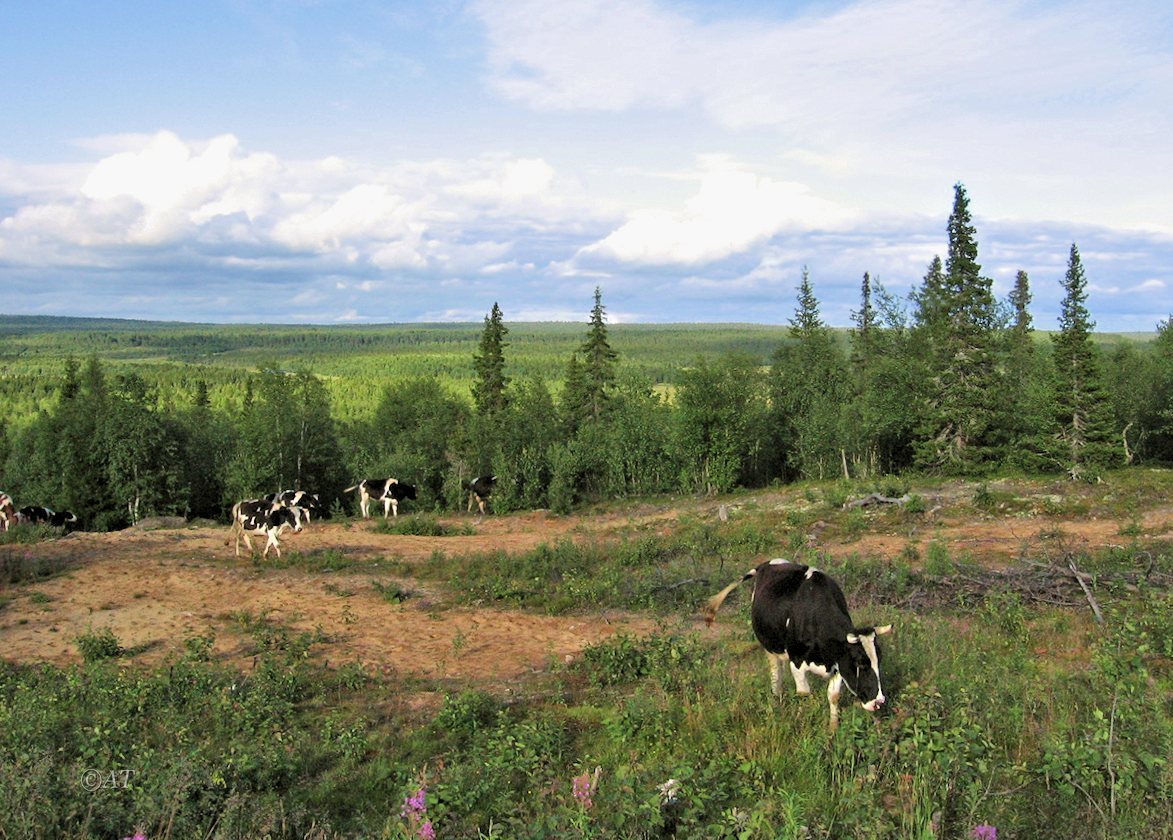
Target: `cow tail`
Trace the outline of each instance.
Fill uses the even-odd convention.
[[[756,575],[756,569],[753,569],[709,599],[702,613],[705,619],[706,625],[711,626],[715,619],[716,613],[727,597],[730,594],[745,581],[748,580]]]
[[[358,488],[359,484],[357,484],[347,488],[342,492],[350,492]]]

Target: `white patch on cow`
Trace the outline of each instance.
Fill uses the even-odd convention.
[[[794,679],[796,688],[796,693],[800,695],[810,695],[810,688],[806,678],[806,672],[804,668],[796,665],[791,661],[790,666],[793,679]]]
[[[805,575],[805,579],[810,580],[819,570],[812,567],[807,570]]]
[[[797,694],[808,696],[811,692],[807,678],[810,673],[823,678],[828,678],[837,672],[815,663],[805,663],[798,665],[790,662],[791,672],[795,682]]]
[[[786,559],[782,558],[777,558],[769,560],[769,565],[790,565],[790,561]]]

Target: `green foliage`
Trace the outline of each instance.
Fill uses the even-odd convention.
[[[849,391],[847,364],[841,349],[820,316],[808,273],[804,268],[798,296],[798,307],[791,321],[791,341],[778,348],[773,361],[769,392],[777,443],[784,455],[787,476],[820,480],[841,474],[840,466],[846,443],[841,434],[845,426],[843,414]]]
[[[668,692],[678,690],[683,686],[694,685],[705,662],[705,656],[695,636],[672,634],[655,635],[639,639],[621,633],[610,640],[584,648],[583,655],[585,666],[592,683],[602,687],[629,683],[649,677]]]
[[[106,659],[119,657],[124,653],[124,649],[112,629],[107,627],[100,630],[91,630],[78,634],[75,640],[80,654],[85,662],[95,662]]]
[[[1056,374],[1056,405],[1060,437],[1064,445],[1064,470],[1074,479],[1097,479],[1100,470],[1119,464],[1119,455],[1115,450],[1109,399],[1103,385],[1099,352],[1091,340],[1092,323],[1086,305],[1086,280],[1077,247],[1072,243],[1064,284],[1065,296],[1061,304],[1060,331],[1054,338],[1054,355]]]
[[[204,326],[0,316],[0,352],[7,364],[0,382],[0,485],[20,501],[75,511],[85,529],[117,529],[152,514],[223,518],[233,501],[280,489],[300,488],[320,493],[331,509],[353,503],[339,491],[361,477],[393,476],[420,486],[419,511],[463,508],[467,480],[485,471],[500,475],[495,511],[548,508],[565,513],[583,505],[666,491],[719,492],[800,477],[849,475],[855,480],[906,472],[920,452],[920,466],[942,472],[985,473],[1000,465],[1032,471],[1066,469],[1072,439],[1060,437],[1054,358],[1065,352],[1060,343],[1031,338],[1025,277],[1012,294],[1013,324],[993,321],[992,334],[957,344],[947,324],[979,323],[950,309],[983,310],[980,276],[963,296],[961,279],[977,268],[973,225],[956,206],[949,267],[937,261],[918,292],[916,324],[909,330],[899,302],[869,277],[851,335],[823,326],[807,275],[790,328],[737,325],[606,325],[599,294],[586,339],[575,325],[513,324],[498,359],[493,330],[482,352],[485,330],[474,324],[319,328]],[[1110,456],[1150,462],[1170,456],[1173,341],[1159,324],[1155,342],[1116,342],[1100,357]],[[484,414],[473,409],[477,360],[493,359],[505,407]],[[951,396],[979,388],[988,355],[1016,388],[989,379],[979,402],[998,409],[988,415]],[[944,422],[949,414],[974,420],[972,430]],[[509,377],[504,376],[504,347],[509,347]]]
[[[684,373],[676,398],[674,451],[680,463],[680,486],[691,492],[727,492],[740,482],[759,483],[779,464],[775,455],[763,375],[758,364],[747,356],[729,355],[711,364],[703,359],[697,359],[693,367]]]
[[[981,276],[976,235],[965,187],[959,183],[954,186],[954,205],[948,221],[949,248],[943,272],[939,260],[934,260],[918,298],[917,328],[925,350],[927,392],[919,438],[915,444],[918,464],[927,469],[974,474],[987,470],[997,454],[998,427],[994,403],[988,396],[1001,387],[995,333],[1001,326],[992,291],[992,279]]]
[[[492,310],[484,319],[484,328],[477,353],[473,357],[474,380],[471,389],[472,398],[478,414],[491,416],[499,414],[507,404],[506,390],[509,381],[505,374],[504,348],[509,345],[503,340],[509,329],[503,324],[503,314],[495,301]]]
[[[458,524],[442,523],[436,516],[422,513],[418,513],[410,515],[379,520],[372,530],[376,533],[438,537],[449,536],[468,536],[475,533],[474,529],[469,524]]]

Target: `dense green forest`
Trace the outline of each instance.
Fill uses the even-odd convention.
[[[998,301],[977,262],[977,243],[964,188],[957,185],[946,261],[936,258],[908,300],[897,299],[864,273],[851,329],[833,330],[822,321],[814,281],[804,272],[788,325],[608,325],[600,289],[586,324],[509,324],[496,304],[481,325],[447,324],[356,327],[222,326],[11,317],[0,320],[1,482],[18,501],[74,511],[86,528],[117,528],[150,513],[221,518],[234,500],[284,488],[307,489],[333,501],[357,478],[391,475],[418,485],[423,509],[458,506],[465,481],[488,471],[500,476],[497,509],[569,508],[593,500],[662,492],[713,492],[805,478],[862,477],[913,472],[974,476],[1000,471],[1061,474],[1092,481],[1104,468],[1173,460],[1173,318],[1159,323],[1151,340],[1095,335],[1079,250],[1070,247],[1059,330],[1043,335],[1032,327],[1030,279],[1021,271],[1007,300]]]

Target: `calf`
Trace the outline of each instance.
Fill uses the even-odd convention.
[[[890,633],[892,625],[877,627],[854,627],[850,618],[845,597],[835,581],[816,569],[779,558],[761,564],[709,600],[704,613],[706,621],[710,626],[718,609],[727,596],[745,580],[754,579],[751,614],[753,629],[770,662],[773,694],[780,698],[782,690],[781,663],[788,660],[798,695],[811,694],[806,675],[810,673],[829,679],[828,690],[832,732],[838,727],[840,692],[844,685],[867,711],[874,712],[885,703],[880,674],[881,651],[876,637]]]
[[[10,526],[15,523],[17,514],[13,500],[7,493],[0,491],[0,532],[7,532]]]
[[[311,515],[323,515],[324,509],[317,494],[311,494],[303,490],[287,490],[265,495],[264,500],[273,504],[279,504],[292,509],[302,522],[308,525],[311,520]]]
[[[33,524],[47,524],[54,527],[63,527],[68,524],[77,522],[77,516],[69,511],[56,512],[46,507],[40,506],[24,506],[16,513],[16,520]]]
[[[250,535],[265,535],[267,539],[262,556],[266,558],[270,546],[276,550],[277,557],[281,556],[278,538],[286,529],[291,529],[295,532],[300,532],[302,528],[299,516],[293,509],[261,499],[239,501],[232,507],[233,529],[236,556],[240,555],[239,546],[242,538],[251,555],[253,551]]]
[[[372,499],[383,503],[385,519],[392,512],[397,518],[399,502],[408,499],[415,500],[417,496],[417,489],[415,485],[400,482],[394,478],[384,479],[365,479],[353,486],[346,488],[344,492],[349,492],[358,488],[360,496],[360,507],[363,518],[369,518],[369,504]]]
[[[469,482],[468,487],[470,492],[467,512],[471,512],[474,502],[478,505],[479,513],[483,515],[486,511],[486,503],[490,497],[497,479],[496,475],[483,475]]]

